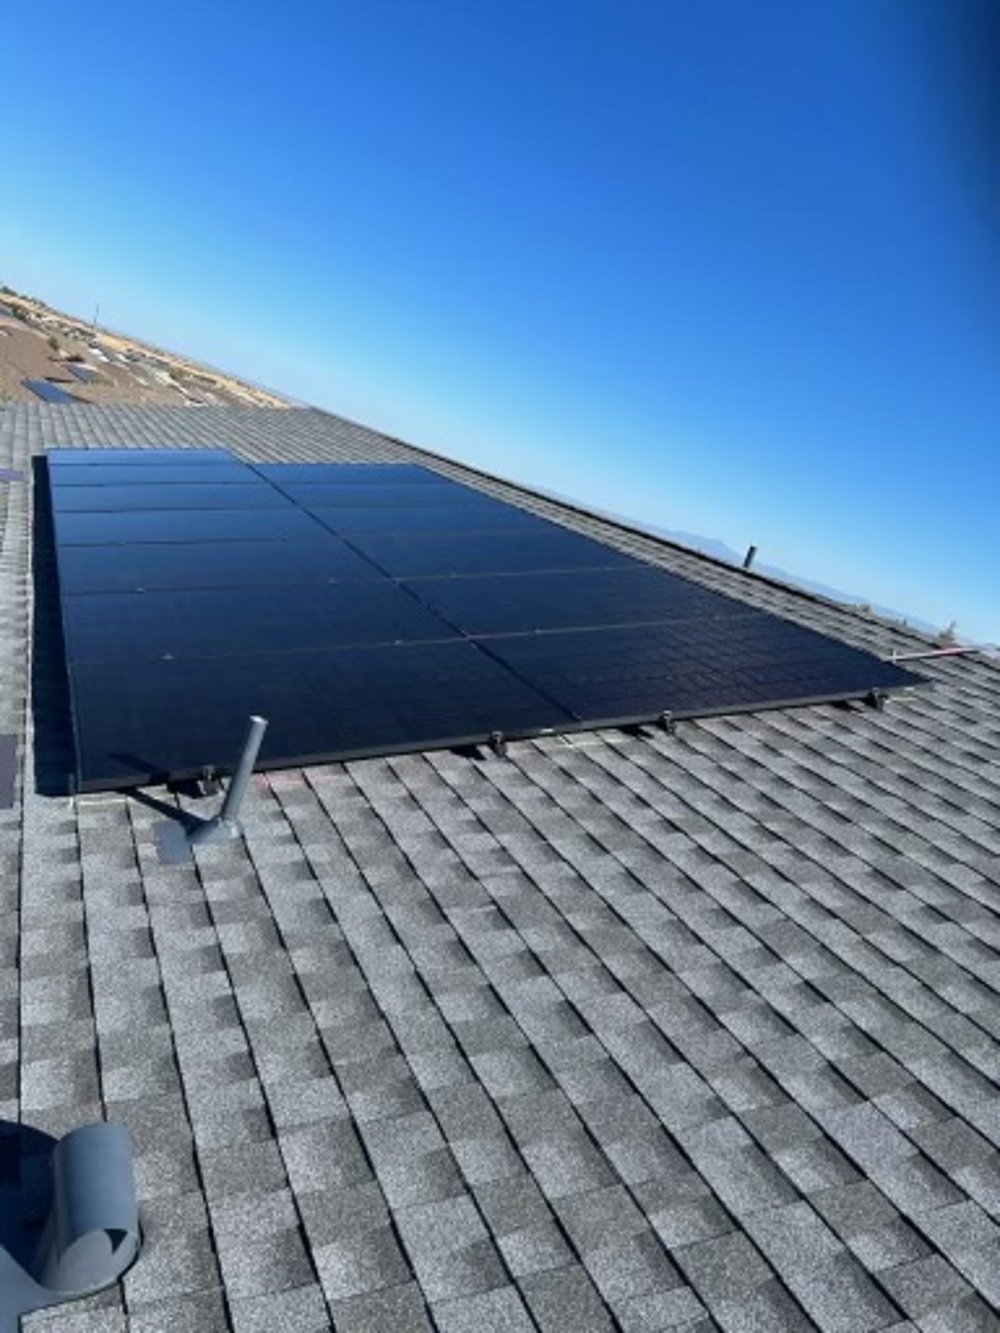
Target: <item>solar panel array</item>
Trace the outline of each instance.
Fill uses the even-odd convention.
[[[412,464],[291,464],[249,467],[222,450],[50,450],[48,461],[79,790],[98,790],[194,776],[230,765],[251,712],[270,718],[260,764],[271,767],[462,744],[608,725],[863,695],[916,683],[909,673]]]
[[[79,401],[73,394],[63,389],[57,384],[45,379],[38,379],[26,378],[21,381],[35,396],[47,402],[55,404],[64,404]]]
[[[65,368],[72,376],[80,382],[87,384],[94,382],[98,377],[95,371],[90,367],[80,364],[72,362],[67,362]]]

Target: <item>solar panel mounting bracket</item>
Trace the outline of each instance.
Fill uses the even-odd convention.
[[[222,790],[222,780],[214,766],[210,765],[205,767],[194,781],[195,789],[199,797],[206,797],[219,794]]]
[[[659,720],[662,727],[666,735],[671,736],[676,735],[677,721],[673,714],[670,710],[664,710],[661,714]]]
[[[888,695],[886,691],[876,688],[872,688],[865,698],[866,704],[877,711],[884,711],[885,706],[888,699]]]
[[[508,744],[506,736],[504,732],[499,729],[490,733],[488,740],[489,746],[496,757],[504,759],[508,758]]]

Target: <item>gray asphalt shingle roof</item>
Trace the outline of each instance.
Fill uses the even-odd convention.
[[[979,657],[920,664],[936,684],[875,709],[827,706],[680,724],[676,734],[609,732],[512,744],[507,760],[439,752],[257,775],[247,806],[244,842],[201,850],[190,867],[163,866],[153,843],[166,792],[59,799],[35,790],[52,679],[37,665],[30,699],[29,640],[50,613],[30,595],[31,496],[27,482],[0,483],[0,733],[18,738],[15,806],[0,811],[0,1118],[58,1134],[87,1119],[121,1119],[134,1135],[146,1248],[121,1288],[29,1318],[25,1327],[61,1333],[364,1330],[486,1331],[920,1329],[927,1333],[1000,1327],[1000,915],[1000,670]],[[423,458],[409,447],[312,410],[17,407],[0,409],[0,466],[30,472],[30,457],[58,444],[223,445],[250,460]],[[922,646],[914,636],[485,479],[476,482],[695,578],[879,653]]]

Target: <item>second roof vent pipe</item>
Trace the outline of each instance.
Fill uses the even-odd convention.
[[[240,810],[255,766],[258,754],[268,723],[263,717],[253,715],[250,719],[244,747],[229,785],[219,814],[213,818],[200,824],[189,835],[188,841],[193,845],[199,845],[238,838],[242,831],[239,819]]]
[[[743,570],[750,570],[757,553],[757,545],[750,545],[748,548],[742,564]]]

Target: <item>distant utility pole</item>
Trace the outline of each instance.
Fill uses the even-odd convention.
[[[92,326],[92,336],[96,336],[96,333],[98,325],[98,321],[100,310],[99,303],[95,308],[94,316]]]

